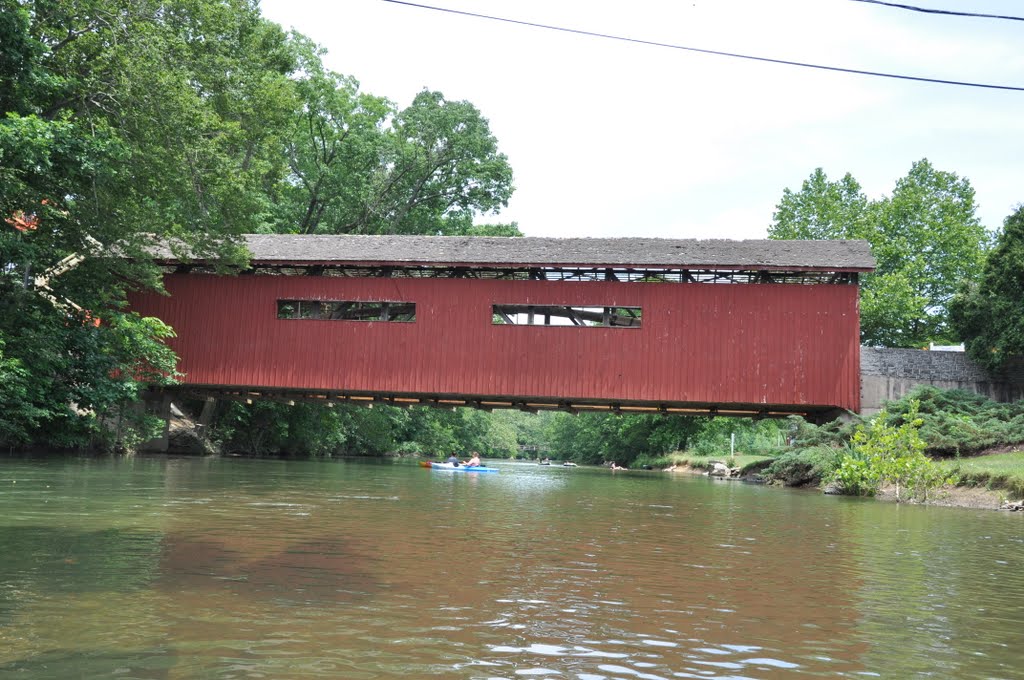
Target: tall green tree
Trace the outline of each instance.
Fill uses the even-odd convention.
[[[773,216],[773,224],[769,231],[769,238],[791,240],[828,240],[865,238],[870,229],[870,203],[858,182],[848,173],[836,182],[830,181],[822,168],[816,168],[797,193],[786,188]]]
[[[512,172],[506,156],[498,151],[496,139],[490,130],[488,122],[473,105],[466,101],[448,101],[440,92],[425,90],[418,94],[410,105],[395,116],[391,132],[391,148],[378,182],[378,199],[369,209],[365,217],[367,227],[378,233],[457,233],[471,226],[471,218],[475,213],[488,214],[495,213],[505,206],[513,191]]]
[[[159,340],[172,331],[161,324],[123,312],[127,290],[160,285],[148,249],[155,238],[169,244],[182,257],[209,257],[231,265],[245,262],[238,235],[251,232],[328,233],[483,233],[518,235],[515,225],[473,226],[473,219],[504,206],[512,192],[511,171],[482,115],[469,102],[453,102],[426,90],[401,112],[385,99],[360,93],[356,81],[324,69],[321,50],[300,34],[289,35],[261,17],[257,0],[0,0],[0,312],[0,339],[5,380],[0,382],[0,404],[20,403],[0,430],[0,445],[17,439],[71,446],[107,436],[110,409],[118,410],[147,381],[173,378],[173,360]],[[366,451],[401,443],[399,422],[380,417],[324,415],[307,410],[290,416],[294,422],[279,446],[314,454],[344,446]],[[348,439],[305,440],[298,432],[309,422],[326,423]],[[68,256],[86,256],[57,277],[46,270]]]
[[[23,433],[39,444],[80,445],[115,434],[111,446],[127,445],[137,437],[120,426],[130,420],[124,408],[143,383],[173,376],[173,363],[160,340],[171,331],[157,322],[121,312],[127,288],[158,283],[145,248],[157,237],[171,238],[182,249],[241,261],[233,236],[256,229],[268,216],[267,189],[279,182],[284,168],[275,131],[294,108],[291,88],[292,52],[282,30],[260,18],[256,0],[0,0],[0,302],[0,334],[8,361],[24,379],[0,384],[0,401],[16,396],[27,405],[8,432]],[[66,256],[87,255],[77,267],[36,286],[36,279]]]
[[[359,92],[359,82],[323,68],[318,49],[308,41],[296,40],[303,76],[296,86],[302,100],[302,114],[297,117],[287,145],[290,175],[278,194],[276,231],[304,233],[425,234],[471,234],[475,216],[496,213],[506,205],[513,191],[512,172],[506,156],[500,152],[488,122],[469,101],[449,101],[439,92],[423,90],[405,110],[397,110],[391,102]]]
[[[983,365],[993,369],[1000,369],[1011,356],[1024,354],[1024,204],[1004,220],[1004,227],[987,259],[979,281],[968,281],[954,299],[950,308],[952,325],[963,340],[971,357]]]
[[[356,79],[327,70],[322,63],[323,50],[303,36],[295,35],[293,41],[302,76],[295,82],[300,104],[299,114],[294,117],[285,140],[289,174],[276,196],[276,221],[273,227],[277,231],[302,234],[350,232],[354,230],[368,204],[374,200],[375,178],[380,171],[388,141],[383,128],[394,112],[392,104],[385,99],[360,92]]]
[[[839,182],[830,182],[819,167],[796,193],[786,188],[768,232],[771,239],[867,239],[878,264],[875,272],[861,277],[861,320],[862,340],[865,344],[898,347],[918,347],[932,341],[952,340],[948,308],[959,282],[977,278],[991,237],[977,219],[974,191],[967,179],[934,168],[926,158],[913,164],[909,173],[898,181],[891,196],[869,201],[849,173]]]

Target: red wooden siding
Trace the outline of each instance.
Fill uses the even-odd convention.
[[[164,279],[170,297],[148,294],[133,295],[132,306],[139,314],[157,316],[174,327],[179,336],[170,342],[179,355],[186,385],[324,390],[386,394],[565,399],[665,403],[800,405],[814,408],[839,407],[856,411],[859,406],[859,321],[856,285],[694,284],[288,276],[219,276],[177,273]],[[640,329],[492,325],[493,304],[544,304],[642,307],[643,319]],[[416,303],[416,321],[411,323],[276,319],[277,299],[388,300]]]

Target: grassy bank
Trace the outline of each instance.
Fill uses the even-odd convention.
[[[960,486],[977,486],[997,490],[1006,491],[1009,498],[1024,498],[1024,450],[1010,451],[957,459],[944,460],[939,463],[948,473],[958,477]]]

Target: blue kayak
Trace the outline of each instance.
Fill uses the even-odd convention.
[[[459,472],[499,472],[499,469],[485,466],[472,466],[460,465],[456,466],[450,463],[431,462],[431,470],[437,470]]]

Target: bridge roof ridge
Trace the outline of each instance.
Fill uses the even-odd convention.
[[[645,238],[641,237],[607,238],[497,237],[397,235],[304,235],[248,234],[243,236],[255,264],[273,264],[385,266],[552,267],[673,268],[712,269],[779,269],[871,272],[875,265],[868,242],[860,240],[809,241]],[[169,249],[160,247],[155,254],[158,259],[175,260]]]

